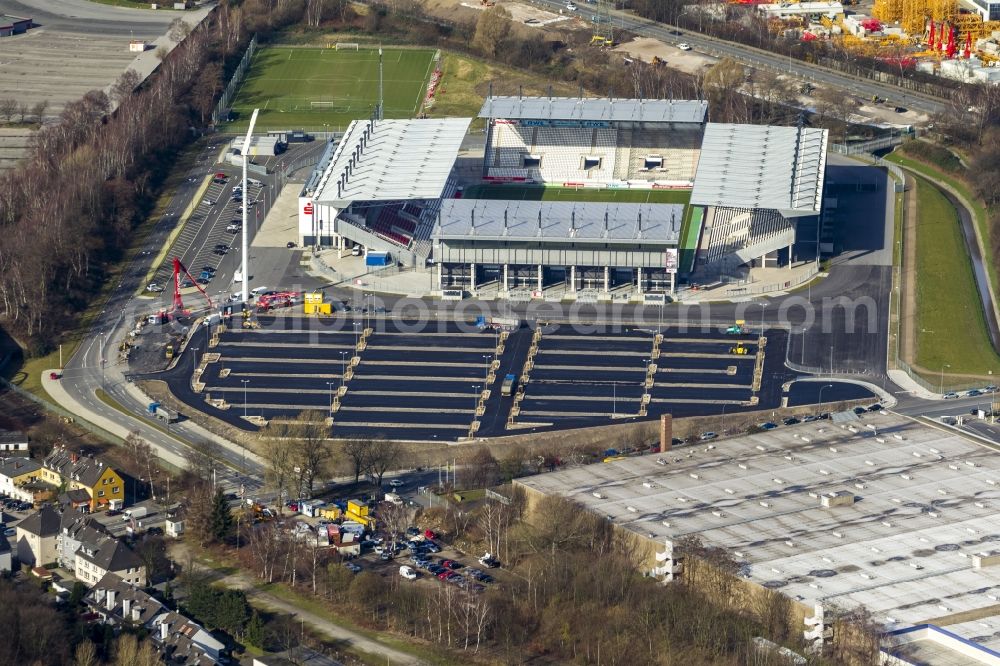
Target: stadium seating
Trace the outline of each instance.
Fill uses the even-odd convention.
[[[639,129],[545,127],[526,127],[498,120],[489,130],[484,165],[484,177],[498,179],[525,180],[556,183],[577,182],[588,184],[601,184],[617,180],[672,182],[681,185],[693,182],[699,156],[703,128]],[[526,166],[524,160],[527,155],[541,159],[539,166]],[[659,161],[652,169],[646,161],[653,158]]]
[[[730,255],[735,254],[744,262],[789,244],[794,234],[793,226],[776,210],[762,209],[732,208],[718,207],[712,208],[706,222],[707,244],[703,241],[703,256],[705,265],[715,263]]]

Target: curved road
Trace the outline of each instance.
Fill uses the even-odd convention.
[[[173,19],[189,13],[184,11],[140,9],[105,5],[84,0],[60,0],[56,2],[37,0],[0,0],[0,13],[31,17],[39,27],[60,28],[70,32],[103,36],[122,36],[149,37],[163,34]]]

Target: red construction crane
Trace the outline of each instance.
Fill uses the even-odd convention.
[[[173,260],[173,299],[172,306],[169,313],[173,315],[181,314],[185,315],[189,315],[190,311],[185,309],[182,299],[181,292],[181,274],[185,275],[191,282],[201,293],[207,301],[210,309],[215,307],[210,297],[191,275],[176,256]]]

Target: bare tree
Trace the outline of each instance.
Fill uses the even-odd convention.
[[[261,437],[262,445],[262,454],[267,465],[265,472],[265,477],[273,489],[278,493],[279,499],[278,510],[282,512],[284,501],[287,497],[291,481],[295,478],[295,471],[294,452],[295,442],[290,436],[294,430],[287,425],[271,423],[262,433]]]
[[[372,440],[362,439],[344,441],[342,448],[342,456],[351,466],[351,471],[354,475],[354,483],[358,483],[360,476],[368,471],[372,454],[373,444]]]
[[[311,498],[316,479],[327,473],[332,454],[324,413],[316,411],[304,411],[297,419],[294,425],[293,435],[297,441],[293,453],[293,457],[297,473],[300,494],[306,491]]]
[[[510,12],[498,4],[483,11],[477,22],[473,44],[487,56],[492,58],[496,56],[502,44],[510,32],[512,23]]]
[[[186,39],[192,33],[192,27],[179,16],[172,21],[168,29],[168,35],[171,40],[178,43]]]
[[[48,100],[41,100],[32,106],[31,113],[34,118],[36,123],[41,124],[44,118],[44,116],[49,104]]]
[[[9,122],[15,115],[18,109],[18,102],[12,98],[7,98],[3,99],[0,99],[0,116],[3,116],[5,120]]]
[[[400,445],[392,440],[378,439],[380,440],[372,440],[367,470],[376,486],[381,490],[383,478],[385,473],[399,466],[402,452]]]
[[[140,83],[140,76],[136,70],[129,68],[120,75],[112,87],[110,98],[119,104],[133,93]]]

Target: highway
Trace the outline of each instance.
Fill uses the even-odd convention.
[[[719,57],[728,57],[750,66],[785,73],[798,79],[836,88],[867,100],[875,96],[884,98],[897,105],[932,114],[944,112],[949,108],[947,101],[894,86],[848,75],[837,71],[745,45],[713,38],[699,33],[676,28],[642,18],[620,11],[612,10],[611,15],[615,26],[642,36],[649,37],[671,44],[687,43],[696,51]],[[536,4],[556,12],[566,7],[566,3],[560,0],[534,0]],[[587,7],[581,3],[579,13],[587,21]]]

